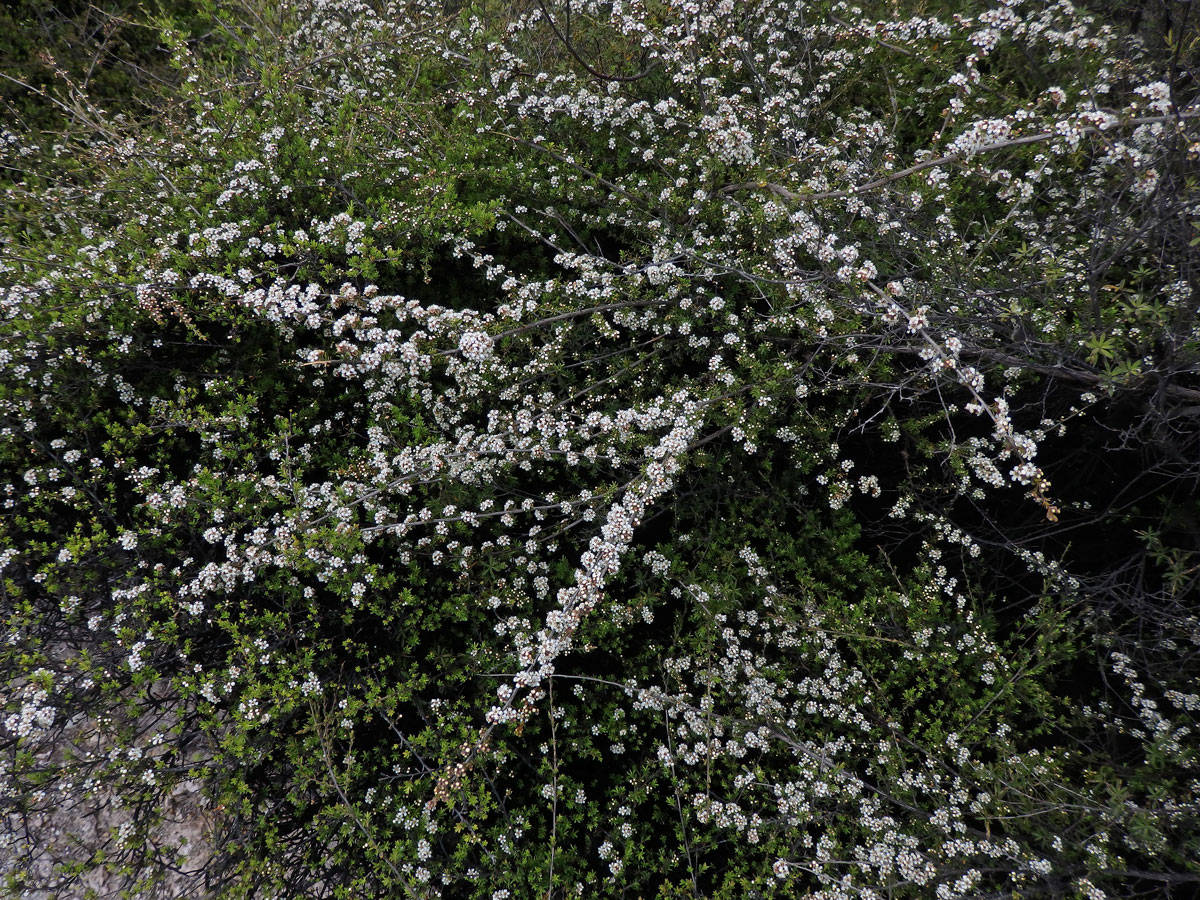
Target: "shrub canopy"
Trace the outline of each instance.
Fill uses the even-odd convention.
[[[7,80],[0,260],[0,612],[3,616],[0,870],[14,896],[423,897],[1025,897],[1182,896],[1200,881],[1198,522],[1200,115],[1195,4],[1134,8],[1026,0],[941,3],[716,2],[245,0],[137,7],[109,3],[86,48],[63,37],[99,8],[72,9],[8,38],[34,68],[38,47],[75,46],[58,71]]]

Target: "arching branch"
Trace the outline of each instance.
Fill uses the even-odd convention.
[[[622,83],[638,81],[646,77],[654,71],[659,65],[657,59],[641,72],[634,75],[624,76],[606,74],[599,71],[586,61],[576,49],[571,39],[571,13],[570,0],[566,3],[563,28],[560,29],[547,8],[544,0],[537,0],[538,5],[551,29],[573,58],[591,75],[599,80]]]

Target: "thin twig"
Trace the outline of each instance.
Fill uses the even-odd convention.
[[[543,0],[535,0],[555,35],[576,61],[591,75],[600,80],[620,83],[637,81],[646,77],[654,71],[659,65],[660,61],[656,60],[640,73],[628,76],[608,75],[597,70],[591,65],[577,52],[570,38],[570,5],[573,0],[566,0],[565,33],[558,26],[548,10]]]

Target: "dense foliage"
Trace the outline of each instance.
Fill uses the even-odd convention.
[[[3,35],[21,65],[5,83],[0,271],[0,679],[0,868],[11,896],[590,898],[1189,896],[1200,880],[1200,500],[1200,84],[1194,3],[1078,5],[1040,0],[848,3],[736,0],[243,0],[66,7]],[[37,69],[42,45],[68,59],[57,73]]]

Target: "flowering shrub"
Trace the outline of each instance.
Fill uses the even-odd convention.
[[[1041,0],[908,7],[759,1],[478,3],[301,1],[208,9],[212,27],[189,32],[169,17],[156,24],[175,73],[151,113],[4,132],[7,196],[31,212],[4,221],[0,404],[3,471],[3,861],[8,893],[316,897],[1102,897],[1182,890],[1200,880],[1196,581],[1197,377],[1196,163],[1200,142],[1190,5],[1161,28]],[[193,793],[202,834],[180,832],[172,809]]]

